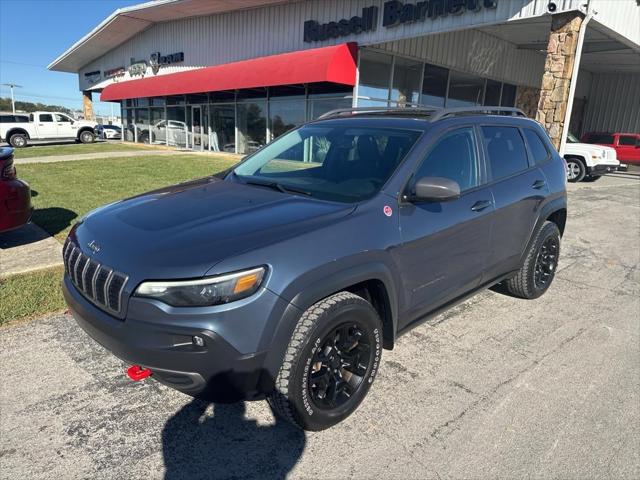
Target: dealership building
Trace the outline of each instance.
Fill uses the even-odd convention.
[[[333,109],[367,106],[432,107],[459,107],[488,105],[517,106],[542,123],[559,148],[569,131],[579,136],[588,131],[640,132],[640,0],[303,0],[159,0],[117,10],[50,64],[50,70],[76,73],[84,98],[85,116],[92,116],[92,99],[99,95],[102,101],[121,102],[124,141],[161,144],[190,149],[248,153],[293,127]]]

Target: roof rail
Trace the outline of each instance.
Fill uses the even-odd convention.
[[[447,108],[441,109],[429,119],[432,122],[451,116],[457,116],[477,114],[502,115],[517,116],[526,117],[526,115],[521,109],[512,107],[486,106],[480,107]]]
[[[334,117],[344,116],[352,114],[386,114],[409,115],[430,116],[438,112],[441,110],[437,108],[421,107],[353,107],[349,108],[345,108],[335,109],[325,113],[317,118],[324,119]]]

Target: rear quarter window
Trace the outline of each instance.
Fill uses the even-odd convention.
[[[525,128],[523,131],[525,136],[532,156],[536,164],[540,164],[548,159],[550,154],[545,145],[543,141],[537,133],[531,129]]]
[[[518,128],[507,126],[483,126],[482,131],[486,148],[491,177],[494,180],[504,178],[525,170],[529,169],[528,159],[524,141]]]

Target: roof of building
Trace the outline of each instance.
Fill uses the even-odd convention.
[[[291,3],[300,0],[154,0],[124,8],[118,9],[48,65],[49,70],[76,73],[86,64],[99,57],[143,31],[160,22],[198,16],[203,16],[276,4]]]

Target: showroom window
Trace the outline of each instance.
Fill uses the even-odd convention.
[[[446,97],[449,74],[449,70],[444,68],[428,64],[426,64],[425,67],[422,89],[421,103],[424,105],[438,107],[444,107]]]
[[[393,85],[391,91],[390,99],[399,107],[414,104],[418,104],[420,95],[420,85],[424,63],[397,57],[394,63]]]
[[[475,106],[482,105],[485,80],[480,77],[452,71],[450,77],[448,95],[446,107],[449,108]]]
[[[501,82],[491,80],[487,80],[486,84],[484,100],[483,105],[488,106],[499,106],[500,102],[502,86]]]
[[[517,86],[505,83],[503,85],[502,93],[501,106],[510,107],[516,106],[515,105]]]
[[[369,50],[360,50],[359,73],[360,83],[358,89],[358,105],[386,105],[388,102],[392,59],[393,56]]]

